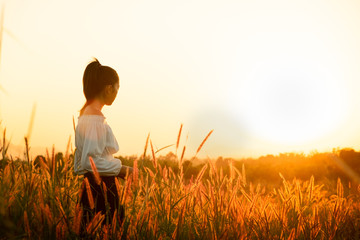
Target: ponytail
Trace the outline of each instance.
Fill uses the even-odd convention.
[[[86,98],[88,100],[95,98],[98,92],[101,82],[99,81],[101,65],[99,61],[95,58],[92,62],[88,64],[84,72],[83,79],[83,91]]]

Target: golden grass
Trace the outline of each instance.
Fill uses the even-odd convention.
[[[92,171],[92,173],[94,177],[95,181],[97,185],[101,185],[101,179],[97,169],[94,162],[92,157],[90,155],[89,159]]]
[[[197,150],[195,155],[197,155],[200,151],[207,140],[213,132],[215,130],[211,130],[207,135],[199,146]]]
[[[86,192],[88,199],[90,208],[93,209],[94,209],[95,205],[94,207],[94,201],[93,196],[91,191],[89,182],[87,178],[84,178],[85,188],[86,188]]]
[[[178,135],[176,143],[176,154],[178,149],[179,146],[181,135],[182,130],[183,126],[183,124],[181,124]]]
[[[143,158],[147,157],[146,156],[146,153],[148,145],[150,134],[150,132],[147,136],[147,137],[144,149]]]
[[[157,161],[154,150],[153,145],[151,140],[150,139],[150,143],[152,155],[153,163],[156,170],[157,168]]]
[[[150,157],[146,156],[146,146],[142,156],[133,160],[133,174],[123,180],[115,178],[115,183],[120,205],[125,207],[125,217],[122,221],[119,216],[121,209],[116,209],[112,221],[103,225],[105,216],[98,212],[86,227],[86,237],[97,239],[355,239],[360,236],[360,186],[352,186],[354,190],[352,194],[347,193],[342,181],[338,179],[333,192],[324,190],[324,186],[313,177],[306,181],[301,181],[296,178],[290,181],[280,173],[278,179],[282,183],[281,187],[265,190],[266,185],[254,184],[249,180],[244,165],[238,169],[231,160],[228,164],[228,171],[209,160],[191,179],[185,179],[181,164],[175,169],[158,160],[151,141],[148,136],[146,143],[150,142],[151,152]],[[0,238],[55,239],[79,239],[82,211],[79,201],[82,194],[87,194],[92,210],[95,206],[95,200],[92,196],[88,180],[73,174],[73,154],[65,154],[63,159],[56,159],[54,147],[51,155],[47,151],[47,158],[39,158],[39,164],[36,168],[33,160],[21,162],[10,160],[0,170]],[[186,147],[179,144],[182,128],[182,124],[174,147],[184,149],[178,161],[182,163]],[[199,146],[199,152],[213,131],[211,130]],[[149,165],[138,166],[146,161],[144,157],[151,160]],[[92,164],[94,175],[97,179],[96,165]],[[108,190],[97,177],[103,191]]]

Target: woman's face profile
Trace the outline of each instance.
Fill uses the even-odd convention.
[[[112,85],[107,85],[104,92],[104,103],[107,105],[111,105],[115,99],[117,95],[119,88],[119,83],[116,83]]]

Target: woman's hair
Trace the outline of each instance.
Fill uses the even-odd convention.
[[[117,72],[113,68],[106,66],[101,65],[98,59],[94,58],[94,60],[88,64],[84,72],[83,79],[83,90],[86,100],[86,102],[80,111],[80,116],[84,110],[91,102],[93,100],[100,94],[107,85],[113,85],[119,82],[119,78]]]

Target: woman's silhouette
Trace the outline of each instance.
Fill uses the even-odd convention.
[[[105,117],[101,111],[104,105],[111,105],[116,98],[119,87],[119,78],[117,72],[110,67],[101,65],[96,58],[85,69],[83,77],[83,91],[86,98],[86,102],[80,112],[75,132],[75,143],[76,147],[74,165],[74,172],[79,175],[84,175],[84,181],[82,193],[80,200],[83,210],[83,214],[81,224],[81,231],[83,235],[86,226],[99,211],[105,214],[106,218],[103,222],[110,223],[116,209],[122,219],[124,216],[124,210],[119,204],[119,198],[115,182],[115,177],[125,178],[127,172],[132,174],[132,168],[123,166],[120,160],[113,157],[113,154],[119,150],[118,144],[114,135],[110,127],[106,122]],[[101,182],[95,178],[91,165],[90,158],[92,159],[100,176]],[[89,183],[93,199],[88,194],[86,188],[86,180]]]

